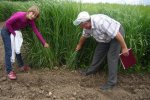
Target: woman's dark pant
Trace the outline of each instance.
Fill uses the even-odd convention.
[[[11,45],[10,32],[6,29],[8,28],[3,27],[1,31],[1,34],[4,45],[5,53],[5,65],[7,73],[10,73],[8,72],[12,71],[11,59],[12,53]],[[16,54],[16,56],[18,63],[19,67],[22,67],[24,65],[23,62],[21,55],[22,54]]]

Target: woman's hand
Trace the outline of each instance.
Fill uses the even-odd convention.
[[[46,42],[44,45],[45,48],[48,48],[49,46],[48,42],[47,44]]]

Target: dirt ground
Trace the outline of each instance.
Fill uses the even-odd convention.
[[[56,68],[53,70],[46,69],[38,70],[33,69],[29,72],[28,73],[24,73],[20,72],[15,69],[17,74],[17,80],[11,80],[7,79],[3,66],[4,62],[4,54],[3,43],[0,35],[0,100],[150,100],[150,75],[134,74],[126,75],[119,73],[118,76],[118,83],[116,87],[111,90],[107,91],[102,91],[99,89],[102,84],[106,81],[107,77],[107,76],[106,72],[102,72],[98,74],[89,76],[81,76],[77,70],[73,71],[63,68]],[[1,28],[3,23],[0,23],[0,28]]]

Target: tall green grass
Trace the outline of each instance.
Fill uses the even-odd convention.
[[[36,22],[37,26],[45,39],[50,45],[50,48],[46,49],[43,47],[35,35],[30,28],[23,31],[24,41],[25,39],[24,46],[24,53],[26,62],[33,66],[41,68],[46,67],[52,68],[55,66],[59,66],[66,65],[70,68],[74,68],[85,67],[89,65],[91,61],[96,44],[95,40],[91,38],[87,40],[83,48],[79,52],[75,52],[75,49],[82,31],[79,27],[73,26],[72,22],[75,19],[79,12],[84,10],[89,12],[91,14],[102,13],[107,15],[117,20],[122,24],[126,31],[125,38],[128,47],[133,49],[137,59],[137,65],[133,68],[128,71],[134,71],[138,72],[143,70],[146,71],[150,70],[150,64],[148,60],[150,57],[150,49],[149,51],[150,43],[150,39],[149,35],[150,29],[150,19],[148,11],[150,10],[150,6],[131,6],[127,5],[107,4],[85,4],[77,3],[69,1],[61,0],[38,0],[36,1],[21,2],[19,1],[15,2],[11,2],[5,1],[0,3],[0,13],[0,20],[6,20],[13,12],[20,11],[25,11],[32,5],[38,5],[41,11],[40,17]]]

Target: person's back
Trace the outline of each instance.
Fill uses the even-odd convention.
[[[11,31],[13,29],[14,30],[18,30],[23,28],[27,26],[29,21],[29,20],[26,19],[26,12],[17,12],[13,14],[6,22],[6,24],[5,24],[9,31]]]
[[[115,36],[115,35],[119,29],[119,28],[121,24],[115,20],[108,16],[103,14],[95,14],[90,16],[91,20],[90,18],[91,24],[91,29],[84,29],[84,32],[87,36],[88,34],[92,36],[96,39],[97,42],[102,42],[107,43],[111,41]],[[84,34],[83,35],[84,37]]]
[[[120,23],[112,18],[106,15],[102,14],[93,14],[95,15],[91,15],[91,20],[98,25],[106,26],[110,27],[111,23],[113,25],[114,24],[118,24],[119,27]],[[103,28],[102,26],[101,28]]]

